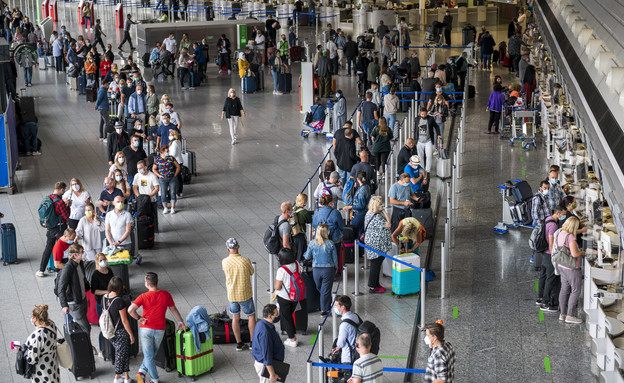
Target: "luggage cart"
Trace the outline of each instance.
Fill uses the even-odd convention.
[[[522,149],[528,150],[532,146],[537,149],[536,143],[535,126],[535,110],[514,110],[512,113],[512,125],[511,130],[510,145],[513,145],[515,141],[520,141]]]
[[[518,203],[511,193],[512,186],[521,182],[521,180],[516,179],[497,186],[502,197],[502,221],[499,221],[493,229],[497,234],[504,234],[508,232],[508,229],[519,227],[532,228],[531,226],[527,226],[524,224],[523,213],[530,214],[530,212],[525,211],[526,205],[522,203]]]

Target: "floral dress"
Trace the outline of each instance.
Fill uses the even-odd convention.
[[[374,213],[369,211],[366,215],[364,223],[365,235],[365,244],[370,247],[387,255],[392,249],[392,242],[390,228],[384,227],[387,221],[381,213]],[[365,254],[367,258],[371,260],[379,257],[379,255],[371,250],[365,249]]]
[[[31,382],[36,383],[50,382],[51,383],[60,383],[60,378],[59,367],[57,359],[57,329],[53,322],[49,327],[37,327],[29,337],[25,343],[27,350],[26,354],[27,362],[35,366]]]

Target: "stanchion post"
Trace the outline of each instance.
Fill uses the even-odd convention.
[[[334,304],[336,300],[337,295],[336,293],[332,293],[332,305],[331,309],[332,321],[332,339],[336,339],[338,335],[338,326],[337,315],[334,309],[333,310]]]
[[[395,176],[397,172],[395,168],[396,164],[395,163],[394,156],[395,154],[393,150],[390,154],[390,171],[389,169],[390,175],[390,180],[392,180]]]
[[[320,358],[324,356],[324,348],[323,333],[323,329],[322,324],[319,324],[319,329],[317,337],[318,343],[318,350],[319,362],[321,361]],[[324,372],[323,368],[319,368],[319,383],[323,383],[324,377]]]
[[[426,271],[424,268],[421,273],[421,288],[420,297],[421,301],[420,314],[420,325],[421,329],[424,329],[425,323],[425,306],[426,284]]]
[[[384,206],[388,206],[388,202],[389,186],[388,179],[389,181],[387,165],[384,165]]]
[[[274,290],[274,279],[275,281],[274,272],[274,256],[273,254],[269,254],[269,288],[268,290],[270,294],[273,294]]]
[[[309,244],[312,240],[312,225],[311,223],[307,223],[306,226],[306,233],[307,241]]]
[[[342,282],[343,288],[343,295],[347,295],[348,294],[347,290],[348,274],[348,267],[345,265],[343,265],[343,270],[342,274],[343,278],[343,284]]]
[[[451,243],[451,222],[449,218],[447,217],[445,221],[445,243],[447,247],[447,249],[450,249]]]
[[[307,365],[306,371],[307,379],[307,383],[312,383],[313,375],[313,368],[312,361],[307,361],[306,367]],[[321,369],[322,371],[322,368]]]
[[[312,180],[310,177],[308,180],[308,188],[307,186],[308,192],[308,209],[311,210],[312,210],[312,202],[313,198],[312,189]]]
[[[446,298],[446,291],[445,287],[446,281],[446,253],[447,251],[446,246],[444,241],[441,241],[440,246],[441,244],[441,289],[440,298],[442,299]]]
[[[252,290],[253,300],[254,306],[257,313],[257,265],[255,261],[251,263],[253,264],[252,265],[254,272],[252,276]]]
[[[354,290],[353,295],[356,296],[360,295],[359,290],[359,267],[360,269],[359,262],[359,246],[357,245],[357,241],[354,241],[354,248],[355,253],[354,260]]]
[[[315,50],[317,45],[318,46],[320,44],[319,41],[319,29],[318,31],[319,25],[319,18],[318,14],[315,14],[315,29],[316,39],[316,43]],[[309,57],[308,60],[310,60]]]

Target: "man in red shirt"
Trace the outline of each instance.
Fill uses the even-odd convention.
[[[149,291],[142,294],[129,306],[128,314],[140,322],[140,331],[139,335],[144,357],[142,363],[136,376],[138,383],[144,383],[146,374],[149,373],[151,380],[149,382],[158,383],[158,372],[154,360],[159,348],[165,333],[166,320],[165,316],[168,308],[178,321],[178,329],[185,329],[185,324],[169,292],[158,289],[158,275],[153,272],[148,272],[145,277],[145,286]],[[143,307],[143,312],[140,316],[137,311],[139,307]]]
[[[66,251],[75,240],[76,236],[75,230],[71,228],[67,228],[62,235],[57,241],[53,248],[52,253],[54,263],[54,267],[59,270],[63,268],[67,262],[69,258],[65,256]]]
[[[39,270],[35,273],[37,277],[44,277],[45,275],[44,271],[46,270],[53,248],[56,242],[61,236],[66,227],[66,225],[70,212],[70,200],[65,201],[61,199],[66,189],[66,184],[61,181],[55,183],[54,192],[47,197],[53,200],[55,212],[58,218],[59,225],[52,227],[47,227],[46,234],[46,244],[43,252]]]

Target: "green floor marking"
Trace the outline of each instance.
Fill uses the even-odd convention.
[[[407,359],[407,357],[399,356],[378,356],[378,358],[383,359]]]
[[[258,102],[256,101],[252,101],[248,102],[248,104],[254,104]]]
[[[544,315],[542,311],[540,309],[539,311],[539,315],[538,313],[539,319],[540,321],[544,321]]]
[[[539,284],[539,282],[537,279],[535,282],[535,291],[538,292],[539,286],[538,288]]]
[[[525,172],[524,168],[521,172],[521,173],[524,177],[525,174]]]
[[[550,358],[546,357],[545,356],[544,361],[545,371],[547,372],[551,372],[551,369]]]
[[[456,306],[454,307],[453,308],[453,317],[455,320],[458,316],[458,307]]]
[[[524,158],[522,157],[520,157],[520,162],[524,162]]]
[[[314,345],[315,342],[318,335],[318,332],[315,332],[312,336],[310,341],[310,345]]]

